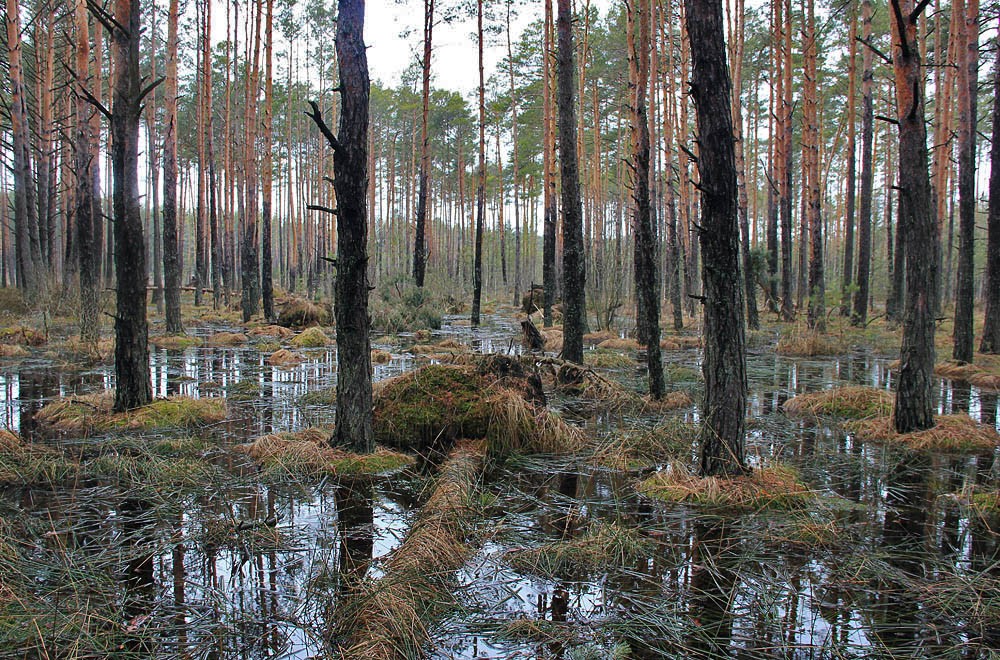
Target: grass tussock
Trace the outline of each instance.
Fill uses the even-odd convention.
[[[247,454],[268,473],[278,477],[292,475],[317,476],[321,475],[348,476],[377,475],[394,471],[412,463],[414,459],[407,455],[381,448],[369,454],[359,454],[332,447],[329,443],[331,429],[315,427],[300,431],[266,435],[237,448]]]
[[[587,399],[595,409],[618,413],[663,412],[689,406],[693,402],[685,392],[668,392],[658,401],[628,389],[619,383],[596,372],[589,367],[557,359],[546,359],[541,362],[554,372],[554,381],[556,389],[562,393]]]
[[[864,419],[891,415],[894,401],[891,394],[885,390],[860,386],[849,386],[799,395],[786,401],[782,407],[787,414],[796,415],[832,416],[853,419]]]
[[[507,563],[520,572],[548,576],[588,574],[605,570],[610,566],[626,567],[648,556],[653,550],[653,543],[637,530],[618,523],[607,523],[595,522],[580,537],[544,544],[537,547],[511,550],[504,555]]]
[[[799,481],[797,473],[787,466],[775,465],[760,469],[755,469],[745,476],[728,478],[718,477],[700,477],[690,473],[684,463],[675,463],[638,484],[640,492],[654,499],[674,503],[681,503],[729,509],[797,509],[806,507],[815,500],[815,494]]]
[[[286,349],[279,349],[270,355],[266,360],[267,365],[279,367],[289,367],[296,366],[302,363],[304,358],[296,353]]]
[[[0,344],[0,358],[21,358],[26,357],[30,354],[29,350],[22,345],[18,344]]]
[[[780,336],[775,350],[777,354],[792,357],[805,357],[842,354],[848,349],[841,337],[807,330],[795,329],[789,334]]]
[[[194,347],[200,346],[202,342],[199,338],[182,334],[180,335],[162,335],[150,337],[149,342],[158,348],[170,350],[183,350]]]
[[[41,431],[50,434],[79,434],[102,433],[125,430],[142,431],[166,428],[189,428],[215,423],[226,418],[226,404],[223,398],[194,398],[179,396],[156,400],[146,406],[122,413],[113,412],[114,394],[110,390],[101,393],[63,398],[46,405],[35,416]]]
[[[220,332],[212,335],[207,339],[207,345],[214,347],[231,347],[244,344],[248,341],[248,337],[242,333]]]
[[[916,451],[934,451],[959,453],[989,451],[1000,446],[1000,436],[994,428],[980,424],[965,414],[938,416],[934,427],[926,430],[903,434],[896,433],[892,418],[888,416],[854,422],[848,427],[855,432],[859,439],[882,441],[900,445]]]
[[[964,381],[978,388],[991,391],[1000,391],[1000,374],[992,372],[998,371],[988,359],[985,364],[975,363],[959,363],[952,361],[948,361],[936,364],[934,370],[935,375],[952,380]],[[986,356],[977,356],[978,359]]]
[[[373,349],[371,352],[371,360],[373,364],[386,364],[390,362],[392,358],[391,352],[379,349]]]
[[[44,345],[47,341],[45,333],[24,325],[18,325],[0,328],[0,343],[36,347]]]
[[[618,334],[609,330],[603,330],[587,333],[583,337],[584,344],[590,346],[597,346],[603,342],[613,339],[617,339],[619,336]]]
[[[404,657],[419,657],[429,638],[427,625],[454,602],[454,575],[473,551],[467,540],[474,509],[471,505],[485,462],[486,448],[482,443],[462,442],[454,448],[440,470],[433,491],[404,541],[384,562],[382,578],[363,583],[357,593],[338,607],[333,635],[344,641],[340,657],[347,659],[386,660]]]
[[[660,345],[661,349],[674,351],[688,349],[696,349],[702,347],[702,340],[700,336],[688,336],[672,335],[661,338]]]
[[[306,329],[291,339],[290,344],[297,348],[322,348],[332,343],[329,337],[318,327],[311,327]]]
[[[285,300],[279,313],[278,325],[288,328],[306,328],[314,326],[328,325],[333,321],[333,316],[329,306],[317,304],[302,298],[295,297]]]
[[[254,327],[248,330],[247,334],[252,337],[267,337],[279,339],[289,339],[295,335],[294,331],[287,327],[279,325],[264,325]]]
[[[608,369],[623,369],[631,367],[636,364],[634,357],[619,351],[598,348],[584,352],[584,361],[586,365],[593,368]]]
[[[18,438],[8,431],[4,431],[0,438],[0,484],[23,486],[46,486],[65,482],[73,478],[78,473],[78,465],[65,457],[63,453],[44,446],[21,442]]]
[[[627,338],[612,337],[601,342],[596,346],[601,349],[623,351],[639,350],[642,346],[635,339]]]
[[[644,470],[652,467],[683,460],[690,456],[699,434],[699,426],[677,419],[669,419],[652,428],[609,434],[599,445],[591,458],[591,462],[605,468],[621,471]]]
[[[1000,515],[1000,490],[986,491],[979,490],[972,493],[969,497],[969,504],[974,510],[982,515],[988,515],[993,516]]]

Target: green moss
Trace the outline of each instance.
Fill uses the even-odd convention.
[[[980,513],[989,514],[1000,514],[1000,490],[995,491],[982,491],[974,492],[969,499],[971,506]]]
[[[276,352],[281,348],[281,344],[279,342],[268,340],[254,342],[254,348],[260,352],[270,354]]]
[[[323,347],[331,343],[329,337],[318,327],[312,327],[305,330],[293,338],[290,343],[297,348],[318,348]]]
[[[298,404],[304,406],[328,406],[335,405],[336,401],[336,387],[330,387],[319,390],[308,392],[298,398]]]
[[[262,389],[260,383],[256,380],[245,379],[231,384],[226,387],[226,397],[233,401],[249,401],[258,399],[261,395]]]
[[[149,342],[159,348],[170,350],[183,350],[194,347],[200,346],[202,342],[199,338],[186,335],[164,335],[160,336],[150,337]]]
[[[636,363],[633,357],[620,351],[602,348],[598,348],[584,353],[584,363],[589,366],[597,368],[616,369],[622,369],[634,366]]]
[[[0,343],[9,344],[18,344],[28,346],[39,346],[46,343],[47,337],[42,332],[26,326],[19,325],[4,328],[0,328]]]

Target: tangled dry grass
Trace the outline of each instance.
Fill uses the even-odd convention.
[[[121,413],[113,412],[114,393],[109,390],[101,393],[68,397],[54,401],[41,409],[35,417],[41,431],[47,434],[80,434],[103,433],[126,430],[137,431],[176,427],[189,428],[215,423],[225,419],[227,411],[225,398],[195,398],[180,396],[158,399],[147,405],[137,409]]]
[[[782,406],[786,413],[792,415],[824,415],[855,419],[861,419],[891,415],[894,401],[892,395],[885,390],[860,386],[849,386],[799,395],[788,400]]]
[[[643,494],[662,501],[691,504],[728,509],[795,509],[805,507],[816,498],[816,494],[800,481],[796,472],[789,467],[778,465],[753,470],[745,476],[728,478],[716,477],[700,477],[691,473],[684,463],[675,463],[640,483],[638,487]]]
[[[994,428],[980,424],[965,414],[938,416],[934,427],[926,430],[903,434],[896,433],[891,417],[880,417],[851,423],[848,427],[861,439],[882,441],[901,445],[918,451],[965,452],[991,451],[1000,445],[1000,436]]]

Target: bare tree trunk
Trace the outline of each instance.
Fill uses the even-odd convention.
[[[515,91],[514,65],[511,38],[510,25],[512,0],[507,0],[506,29],[508,65],[511,105],[511,125],[513,149],[512,166],[515,256],[514,261],[514,285],[513,300],[515,305],[520,304],[522,258],[521,254],[522,246],[522,235],[520,205],[520,173],[518,131],[519,118],[518,113],[518,102]]]
[[[478,0],[477,6],[479,90],[479,130],[476,205],[476,219],[473,282],[473,298],[471,314],[471,322],[473,326],[478,326],[480,322],[480,313],[482,290],[482,253],[485,216],[485,194],[486,172],[485,149],[485,83],[483,59],[484,55],[483,8],[484,0]]]
[[[557,297],[556,254],[556,238],[557,206],[554,167],[555,134],[554,127],[554,115],[552,107],[553,79],[551,60],[553,23],[551,0],[543,0],[545,8],[543,51],[543,178],[544,199],[542,268],[543,272],[543,327],[552,327],[552,308]]]
[[[246,79],[246,113],[244,139],[245,204],[242,216],[243,228],[241,258],[242,286],[242,316],[245,323],[259,312],[261,293],[257,212],[258,197],[258,159],[256,147],[257,121],[257,104],[259,84],[259,63],[261,32],[261,20],[263,12],[263,0],[255,0],[252,61],[248,63],[249,75]]]
[[[848,90],[847,125],[847,154],[845,228],[845,241],[842,279],[840,312],[841,316],[849,316],[851,309],[851,289],[853,277],[853,268],[855,228],[856,182],[856,70],[857,48],[857,9],[852,5],[849,33]]]
[[[873,54],[871,48],[865,47],[862,59],[862,139],[860,197],[858,228],[857,286],[854,297],[852,324],[856,326],[863,326],[867,323],[868,302],[870,291],[870,269],[872,242],[871,231],[872,219],[874,164],[873,149]],[[871,0],[862,0],[862,36],[866,43],[871,43],[873,9]]]
[[[337,419],[332,444],[352,447],[356,452],[368,453],[373,451],[371,366],[368,306],[366,195],[368,168],[367,148],[369,124],[369,78],[366,52],[363,40],[364,0],[339,0],[336,43],[342,101],[338,137],[324,123],[318,104],[313,103],[311,116],[334,151],[334,186],[337,202],[337,276],[335,282],[335,310],[338,350]]]
[[[992,111],[992,122],[990,162],[987,253],[986,296],[984,328],[980,351],[993,354],[1000,353],[1000,57],[995,62],[993,87],[994,91],[994,105]],[[1000,32],[996,43],[1000,48]]]
[[[700,148],[698,164],[700,174],[701,206],[700,240],[703,260],[702,277],[704,288],[704,329],[705,347],[703,369],[705,380],[704,422],[702,427],[700,473],[704,475],[738,475],[745,472],[745,412],[747,392],[745,351],[744,303],[740,279],[732,275],[739,272],[739,231],[737,219],[737,193],[734,138],[731,111],[731,90],[726,58],[721,0],[685,0],[687,29],[691,44],[692,62],[691,93],[695,103]]]
[[[265,98],[263,123],[264,141],[262,171],[263,178],[262,185],[261,250],[261,288],[264,317],[270,323],[274,323],[277,319],[274,306],[272,267],[272,198],[273,176],[273,42],[274,38],[273,21],[273,0],[266,0],[266,24],[265,33],[267,38],[265,52]]]
[[[95,233],[95,227],[100,217],[100,204],[94,197],[94,161],[92,144],[96,137],[92,133],[92,116],[97,112],[82,92],[76,96],[76,141],[74,158],[77,181],[75,196],[76,205],[75,209],[80,282],[80,340],[95,349],[100,338],[99,265],[94,244],[98,239]],[[85,0],[75,0],[76,57],[75,61],[77,84],[83,85],[89,79],[90,57],[89,16]]]
[[[147,339],[148,333],[146,314],[147,275],[138,183],[138,139],[143,97],[150,89],[142,90],[139,66],[140,5],[138,0],[116,0],[112,36],[115,77],[111,117],[112,145],[115,269],[117,281],[116,293],[117,307],[115,323],[116,334],[115,357],[116,388],[114,409],[119,412],[147,405],[152,399]]]
[[[808,273],[809,298],[807,319],[809,327],[820,332],[825,332],[825,282],[824,278],[822,204],[819,155],[820,128],[819,123],[817,79],[817,52],[815,22],[815,0],[806,0],[805,27],[803,31],[804,65],[804,77],[803,92],[804,100],[803,155],[807,184],[803,183],[803,194],[807,196],[806,200],[810,255]],[[804,253],[806,246],[804,242],[802,248]]]
[[[898,220],[903,229],[906,265],[906,287],[900,372],[897,383],[894,423],[897,432],[902,433],[929,428],[934,425],[934,396],[932,381],[935,353],[934,341],[939,237],[934,219],[929,178],[923,88],[917,28],[918,10],[914,9],[912,0],[890,0],[892,9],[893,53],[899,135],[899,168],[900,210]]]
[[[787,21],[782,23],[782,71],[781,126],[782,155],[778,175],[781,187],[780,200],[781,246],[781,290],[782,304],[781,311],[783,320],[792,321],[795,315],[792,298],[792,225],[793,221],[792,208],[792,104],[793,92],[791,82],[792,57],[791,48],[791,37],[792,21],[790,0],[784,0],[785,14]]]
[[[558,36],[557,63],[558,92],[557,96],[560,166],[563,213],[563,253],[562,258],[564,282],[563,289],[564,312],[563,333],[563,356],[567,361],[583,364],[583,338],[585,323],[585,290],[586,278],[582,229],[582,210],[577,157],[575,89],[575,61],[573,47],[571,0],[558,0],[557,31]]]
[[[964,16],[960,17],[964,38],[958,42],[958,92],[959,114],[958,140],[959,162],[959,244],[955,315],[953,358],[960,362],[972,363],[974,350],[973,307],[975,294],[974,287],[975,214],[976,138],[978,83],[978,62],[979,0],[965,0]],[[963,3],[956,1],[953,5],[953,11],[960,11]]]

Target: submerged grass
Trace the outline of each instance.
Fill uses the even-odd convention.
[[[663,422],[651,428],[610,434],[596,448],[591,460],[595,465],[619,471],[640,470],[680,460],[690,456],[699,434],[699,426],[674,418],[669,418]]]
[[[227,412],[225,398],[195,398],[180,396],[158,399],[143,407],[122,413],[113,412],[114,394],[110,391],[94,394],[68,397],[54,401],[41,409],[35,416],[41,431],[48,434],[78,434],[101,433],[126,430],[141,431],[176,427],[187,428],[215,423],[225,419]]]
[[[553,577],[569,574],[576,575],[604,571],[610,566],[626,567],[650,555],[655,544],[635,529],[616,522],[595,522],[579,537],[543,544],[536,547],[514,549],[505,553],[505,561],[513,568],[521,572]]]
[[[797,472],[788,466],[776,465],[753,470],[745,476],[729,478],[715,477],[701,477],[691,474],[684,463],[676,463],[639,483],[638,488],[640,492],[652,498],[666,502],[691,504],[716,508],[735,509],[793,509],[804,508],[816,499],[816,494],[801,482]]]
[[[980,424],[966,414],[936,416],[936,425],[930,429],[903,434],[895,433],[892,417],[881,417],[849,423],[848,428],[856,433],[859,439],[882,441],[900,445],[916,451],[968,452],[991,451],[1000,445],[1000,436],[994,428]]]
[[[847,386],[796,396],[786,401],[782,407],[788,415],[803,415],[830,416],[854,419],[862,419],[891,415],[894,400],[890,393],[881,389],[859,386]]]

